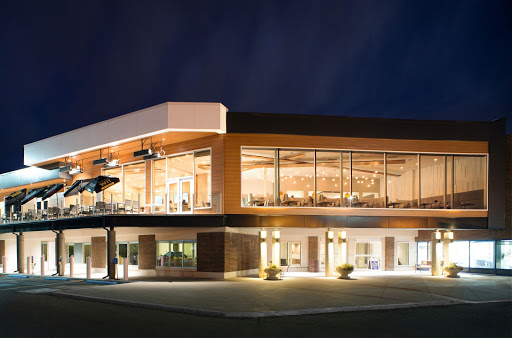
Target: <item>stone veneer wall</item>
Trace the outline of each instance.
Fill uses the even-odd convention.
[[[454,230],[454,240],[475,240],[480,239],[484,240],[488,239],[489,240],[512,239],[512,135],[507,135],[506,173],[505,181],[506,187],[506,198],[505,221],[505,229],[501,230]],[[416,241],[430,241],[433,230],[418,230],[418,237],[416,237]]]
[[[139,247],[139,269],[155,269],[156,265],[156,245],[155,234],[151,235],[138,235]]]
[[[197,233],[197,271],[204,272],[225,272],[240,271],[254,269],[258,269],[260,253],[259,239],[257,235],[253,235],[234,233],[215,232],[213,233]]]
[[[394,271],[395,250],[395,238],[393,237],[385,237],[385,271]]]
[[[107,254],[107,249],[106,236],[101,236],[97,237],[91,237],[91,268],[106,268]]]
[[[318,249],[319,241],[318,236],[309,236],[308,239],[308,258],[309,264],[308,271],[311,272],[319,272],[319,247]]]

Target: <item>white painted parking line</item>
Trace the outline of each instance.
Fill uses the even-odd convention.
[[[37,289],[27,290],[19,291],[17,292],[30,293],[35,293],[33,294],[42,293],[48,293],[57,291],[57,289],[43,288],[39,288],[41,289]]]

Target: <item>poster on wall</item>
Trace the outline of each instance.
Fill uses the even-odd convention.
[[[379,261],[375,259],[370,259],[368,263],[368,269],[375,270],[379,270]]]

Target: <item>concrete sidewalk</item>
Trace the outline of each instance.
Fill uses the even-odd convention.
[[[512,277],[468,274],[461,273],[461,278],[432,277],[427,274],[394,272],[388,273],[360,273],[354,272],[350,281],[323,277],[306,277],[289,275],[280,281],[268,281],[256,278],[242,277],[219,281],[207,281],[201,280],[187,281],[175,280],[164,282],[137,282],[91,288],[70,287],[54,295],[165,310],[169,311],[236,318],[277,316],[350,311],[458,304],[470,302],[512,301]]]

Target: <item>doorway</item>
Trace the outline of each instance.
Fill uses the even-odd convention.
[[[169,197],[168,210],[166,211],[170,214],[189,214],[193,212],[192,200],[193,182],[192,176],[185,178],[173,179],[167,181],[167,194]]]

